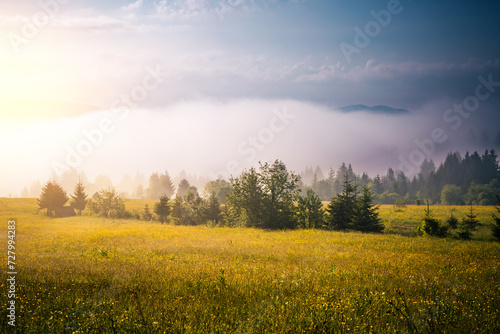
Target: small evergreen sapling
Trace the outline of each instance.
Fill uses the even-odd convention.
[[[495,224],[492,229],[493,235],[497,240],[500,240],[500,216],[494,215],[492,215],[494,220]],[[498,214],[500,214],[500,196],[498,195],[496,195],[498,206],[495,206],[495,210],[496,209]]]
[[[417,229],[417,233],[420,235],[426,234],[431,236],[444,237],[448,234],[448,226],[444,225],[441,225],[439,219],[431,216],[431,212],[429,207],[429,203],[427,200],[427,207],[424,211],[424,216],[420,225]]]
[[[462,220],[459,227],[458,237],[461,239],[467,240],[471,238],[472,231],[476,230],[476,228],[479,222],[477,219],[477,217],[474,213],[473,207],[471,203],[470,211]]]

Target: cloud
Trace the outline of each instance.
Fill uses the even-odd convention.
[[[138,0],[136,1],[131,3],[126,6],[124,6],[123,5],[122,10],[128,11],[131,11],[139,9],[143,4],[144,2],[144,0]]]
[[[178,19],[189,19],[197,17],[216,16],[222,21],[227,14],[238,12],[257,12],[264,9],[293,3],[304,2],[308,0],[283,0],[279,1],[271,0],[161,0],[155,4],[155,13],[154,17],[167,20]]]
[[[426,63],[411,61],[385,63],[372,59],[369,60],[363,65],[351,67],[342,62],[338,62],[334,64],[324,64],[318,67],[308,66],[308,73],[298,77],[296,81],[324,82],[342,79],[358,80],[372,79],[376,78],[391,79],[399,78],[405,76],[424,76],[433,75],[440,76],[447,73],[466,72],[479,72],[494,69],[500,69],[500,59],[482,61],[473,58],[463,63],[452,63],[447,61]]]
[[[127,27],[127,23],[123,20],[118,19],[103,15],[98,16],[90,17],[59,16],[55,19],[53,25],[55,28],[75,30],[85,30],[89,31],[104,30],[111,30],[125,28]]]

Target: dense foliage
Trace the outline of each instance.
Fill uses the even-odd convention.
[[[432,160],[424,160],[418,173],[413,178],[409,178],[404,172],[390,168],[385,175],[371,178],[365,173],[359,175],[355,173],[351,165],[343,165],[336,171],[332,170],[325,176],[319,167],[315,170],[308,168],[301,176],[301,187],[304,192],[310,187],[323,201],[329,200],[336,194],[341,194],[345,175],[356,184],[361,186],[370,185],[377,202],[385,204],[394,204],[397,200],[402,200],[407,203],[422,204],[428,200],[434,204],[439,203],[449,205],[471,204],[476,205],[495,205],[495,194],[500,194],[500,171],[497,154],[493,149],[480,156],[476,151],[472,154],[466,153],[464,157],[458,153],[449,153],[444,162],[437,167]]]

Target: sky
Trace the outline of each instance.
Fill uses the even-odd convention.
[[[499,2],[401,0],[377,1],[339,0],[142,0],[133,1],[27,0],[20,2],[1,2],[0,11],[0,196],[15,195],[34,180],[46,181],[54,174],[73,168],[93,178],[106,173],[116,182],[126,174],[168,171],[173,175],[183,170],[212,178],[235,175],[261,161],[283,160],[291,170],[299,172],[311,165],[337,169],[342,162],[352,163],[355,171],[384,174],[389,166],[413,175],[424,158],[439,161],[450,151],[500,149],[500,39]],[[338,109],[349,105],[387,106],[387,112],[369,109],[347,112]],[[392,109],[404,109],[409,112],[388,112]]]

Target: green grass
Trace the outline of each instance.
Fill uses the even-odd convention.
[[[17,332],[22,333],[358,333],[492,333],[500,331],[500,244],[481,239],[466,241],[405,236],[391,233],[378,235],[307,230],[269,232],[255,229],[171,226],[133,220],[116,220],[88,217],[53,219],[36,214],[36,199],[0,199],[0,242],[3,252],[1,273],[6,271],[7,220],[16,218],[17,294]],[[394,229],[418,224],[424,207],[409,207],[396,212],[392,206],[380,208],[384,220],[391,219]],[[1,293],[0,332],[7,332],[6,293]],[[448,207],[433,207],[433,213],[440,218],[449,216]],[[480,208],[483,226],[492,208]],[[130,201],[128,207],[141,207],[145,202]],[[6,280],[1,279],[0,290],[7,291]],[[463,208],[455,208],[457,218]]]
[[[380,216],[383,221],[391,227],[393,233],[409,236],[416,236],[416,228],[421,222],[426,206],[409,205],[403,208],[398,208],[391,205],[382,205],[380,208]],[[474,213],[479,221],[478,230],[472,234],[475,240],[493,240],[491,229],[493,222],[492,216],[496,211],[493,206],[473,206]],[[430,206],[431,215],[439,219],[443,225],[452,214],[460,220],[467,214],[470,213],[470,206],[446,206],[441,205],[437,206]],[[450,232],[453,233],[452,229]]]

